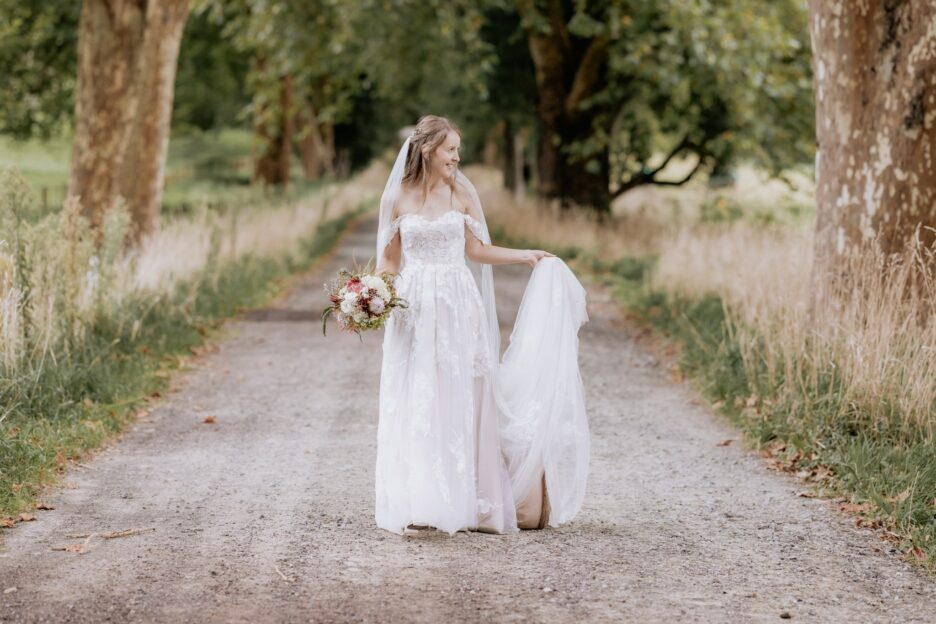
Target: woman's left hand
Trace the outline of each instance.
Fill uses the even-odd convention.
[[[535,266],[539,260],[545,257],[556,257],[551,253],[546,251],[540,250],[526,250],[525,255],[524,262],[528,264],[532,267],[536,267]]]

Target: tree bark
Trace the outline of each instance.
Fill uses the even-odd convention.
[[[509,151],[513,152],[513,165],[514,169],[513,178],[514,183],[512,189],[515,196],[518,200],[523,197],[526,191],[525,167],[526,163],[526,147],[529,136],[529,128],[525,127],[511,132],[512,145],[509,146]]]
[[[104,212],[111,207],[117,195],[119,181],[116,174],[130,138],[128,129],[135,112],[133,82],[136,72],[144,29],[144,13],[136,2],[108,2],[104,0],[88,0],[83,3],[79,26],[78,57],[74,131],[68,194],[80,197],[83,213],[96,228],[100,225]]]
[[[329,145],[328,140],[329,133],[333,138],[333,133],[328,132],[330,124],[325,124],[325,132],[323,133],[312,105],[310,103],[296,112],[296,131],[302,138],[298,140],[300,157],[303,167],[304,175],[307,180],[319,180],[325,172],[333,178],[335,174],[333,145]]]
[[[276,122],[271,129],[261,116],[261,120],[256,127],[258,135],[264,140],[265,151],[257,161],[254,174],[254,181],[261,180],[264,184],[286,187],[289,181],[289,172],[293,133],[292,94],[292,78],[290,74],[285,74],[279,80],[279,101],[276,113]]]
[[[189,0],[164,0],[160,2],[148,2],[145,30],[139,72],[135,86],[137,93],[137,109],[131,130],[129,148],[122,166],[120,193],[129,203],[134,225],[133,237],[137,243],[157,229],[165,178],[165,165],[167,156],[177,63],[182,36],[189,10]]]
[[[486,167],[495,168],[499,168],[503,166],[503,160],[501,156],[500,144],[505,134],[509,132],[509,122],[501,120],[489,128],[485,134],[484,143],[482,150],[482,162]]]
[[[530,133],[528,127],[518,127],[513,123],[506,121],[504,126],[504,130],[502,139],[504,155],[502,169],[503,173],[504,187],[512,192],[516,199],[520,199],[524,196],[526,189],[525,168],[526,164],[526,146]]]
[[[178,49],[189,8],[189,0],[153,0],[143,3],[130,0],[85,0],[80,19],[74,132],[68,193],[80,197],[83,214],[99,229],[104,214],[121,196],[129,203],[136,240],[157,226],[162,191]]]
[[[810,29],[814,64],[817,132],[816,173],[817,209],[814,276],[821,281],[836,268],[844,255],[868,245],[877,245],[884,254],[901,253],[913,240],[930,247],[936,238],[936,166],[933,153],[936,142],[936,2],[928,1],[874,0],[861,6],[840,0],[810,0]]]
[[[514,125],[508,120],[506,120],[497,125],[502,130],[498,138],[498,142],[503,144],[503,157],[499,163],[503,173],[503,184],[505,188],[515,192],[517,181],[517,170],[515,162],[516,153],[514,149]]]

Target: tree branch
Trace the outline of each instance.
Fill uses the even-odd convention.
[[[654,184],[662,186],[681,186],[686,183],[698,172],[705,160],[704,155],[700,154],[698,161],[691,171],[682,179],[677,181],[665,181],[653,180]]]
[[[681,151],[690,145],[688,135],[683,137],[683,138],[666,157],[660,165],[649,173],[649,177],[652,179],[669,164],[670,161]]]
[[[664,160],[662,164],[651,171],[647,172],[643,171],[633,176],[613,193],[613,197],[617,197],[626,192],[638,186],[645,184],[653,184],[661,186],[681,186],[688,182],[699,170],[705,161],[707,154],[703,149],[698,151],[699,160],[690,172],[682,180],[657,180],[656,177],[678,153],[687,148],[692,147],[687,135],[680,142],[669,154]]]
[[[590,43],[576,72],[572,86],[568,95],[565,100],[564,107],[565,114],[570,120],[575,118],[578,114],[578,106],[582,100],[592,94],[598,81],[601,67],[607,57],[607,51],[609,43],[608,39],[604,37],[597,37]]]
[[[561,0],[550,0],[549,4],[548,15],[551,26],[553,30],[553,36],[557,38],[561,45],[563,52],[563,56],[568,56],[571,52],[571,44],[567,27],[567,20],[564,13]]]

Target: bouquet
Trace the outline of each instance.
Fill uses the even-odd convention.
[[[322,312],[322,323],[323,335],[326,335],[327,318],[334,314],[342,330],[356,332],[360,338],[362,330],[378,329],[383,326],[394,307],[408,307],[406,301],[397,296],[393,280],[395,274],[385,272],[379,275],[373,275],[370,260],[362,270],[357,267],[352,271],[343,268],[339,270],[337,277],[324,285],[325,290],[328,294],[331,305]]]

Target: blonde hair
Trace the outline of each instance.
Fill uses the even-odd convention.
[[[410,143],[402,180],[402,184],[412,187],[421,188],[423,197],[427,197],[428,191],[430,157],[445,140],[449,131],[455,132],[461,138],[461,132],[455,123],[444,117],[433,115],[425,115],[418,120],[416,127],[410,139]],[[454,192],[455,188],[454,176],[445,180]]]

